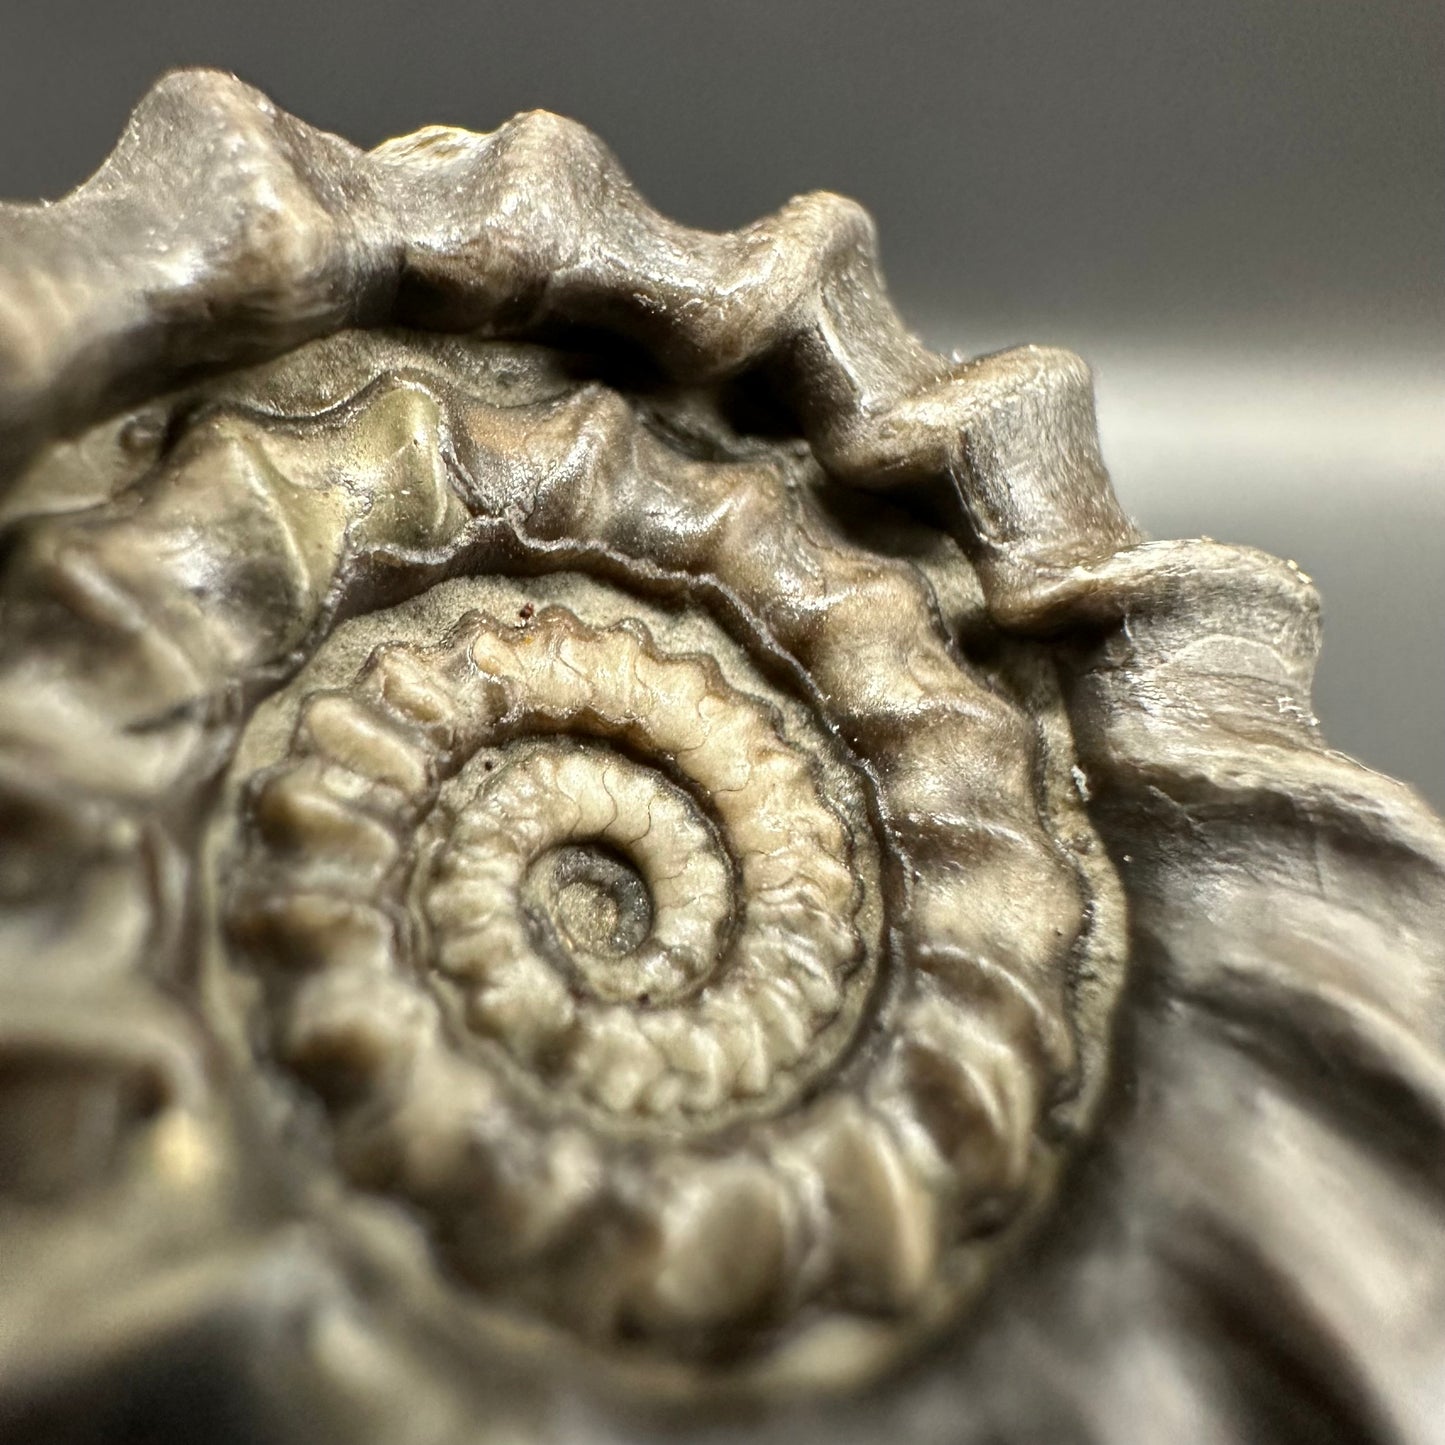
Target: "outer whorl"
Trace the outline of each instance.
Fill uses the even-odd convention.
[[[97,176],[56,206],[0,207],[0,1168],[1,1410],[17,1429],[103,1439],[109,1415],[169,1399],[177,1359],[241,1405],[258,1438],[447,1441],[708,1438],[870,1440],[1443,1440],[1445,834],[1418,798],[1323,746],[1309,703],[1317,599],[1292,564],[1213,542],[1144,543],[1118,508],[1097,452],[1088,369],[1067,353],[1031,347],[957,364],[922,349],[887,305],[863,212],[818,194],[727,236],[684,230],[651,212],[595,137],[556,116],[526,114],[487,136],[433,128],[364,153],[305,126],[227,76],[187,72],[158,84]]]

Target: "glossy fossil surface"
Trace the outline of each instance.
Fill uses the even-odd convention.
[[[1069,354],[1033,347],[957,364],[924,351],[886,306],[863,213],[837,197],[809,196],[728,237],[684,231],[648,211],[596,139],[554,116],[523,116],[488,137],[433,129],[365,154],[297,123],[230,78],[191,73],[158,85],[98,177],[58,206],[2,210],[0,781],[5,1294],[17,1321],[0,1363],[16,1430],[101,1439],[127,1411],[176,1409],[175,1361],[190,1361],[256,1438],[586,1439],[729,1432],[739,1437],[1440,1439],[1442,830],[1411,793],[1325,749],[1308,706],[1318,607],[1294,566],[1215,542],[1143,543],[1117,508],[1096,450],[1087,369]]]

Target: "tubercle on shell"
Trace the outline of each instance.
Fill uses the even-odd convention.
[[[401,324],[525,337],[559,323],[618,331],[643,345],[682,383],[704,383],[746,371],[767,372],[829,474],[848,485],[886,488],[944,477],[957,490],[999,601],[1026,615],[1031,574],[1098,559],[1139,539],[1115,501],[1097,450],[1089,369],[1072,354],[1034,345],[956,365],[922,348],[890,308],[877,267],[872,222],[857,204],[827,192],[796,198],[774,216],[724,236],[683,228],[647,207],[605,146],[582,126],[542,111],[523,114],[488,136],[434,128],[363,153],[286,115],[232,76],[193,70],[164,77],[138,107],[118,149],[89,183],[53,207],[0,207],[14,252],[0,299],[14,320],[0,386],[0,453],[12,469],[40,441],[134,399],[135,376],[160,391],[199,359],[212,366],[278,352],[349,325]],[[97,237],[149,226],[156,243],[112,258],[122,279],[110,294],[171,298],[169,305],[121,309],[88,288],[73,258]],[[147,168],[161,134],[206,158],[194,168],[175,155],[169,176]],[[205,258],[178,286],[172,254]],[[1033,446],[1038,427],[1049,431],[1049,448]],[[71,385],[84,360],[87,386]]]

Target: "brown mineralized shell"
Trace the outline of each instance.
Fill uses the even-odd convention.
[[[1097,452],[1088,370],[1071,354],[1032,346],[960,364],[922,349],[887,306],[866,215],[837,196],[809,195],[735,234],[699,234],[657,217],[585,129],[538,112],[484,135],[432,128],[364,154],[289,117],[232,78],[197,71],[158,83],[98,175],[56,206],[0,208],[0,1278],[0,1414],[14,1438],[133,1439],[136,1419],[183,1439],[452,1440],[1445,1440],[1445,1216],[1441,1157],[1445,833],[1415,795],[1324,747],[1308,701],[1318,630],[1315,593],[1293,564],[1209,541],[1144,543],[1117,506]]]

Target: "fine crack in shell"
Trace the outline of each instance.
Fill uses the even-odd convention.
[[[0,1408],[44,1423],[183,1346],[261,1398],[280,1438],[675,1438],[703,1420],[659,1408],[765,1392],[782,1405],[748,1424],[757,1440],[1238,1438],[1440,1440],[1445,837],[1411,793],[1324,749],[1308,705],[1318,606],[1298,568],[1214,542],[1142,543],[1113,500],[1097,451],[1087,368],[1044,347],[952,364],[920,347],[886,304],[863,212],[820,195],[724,237],[658,218],[586,130],[536,113],[483,137],[436,127],[362,155],[225,77],[192,72],[160,82],[97,177],[55,207],[0,207],[0,1129],[8,1334],[0,1349]],[[873,1384],[839,1403],[816,1388]]]

